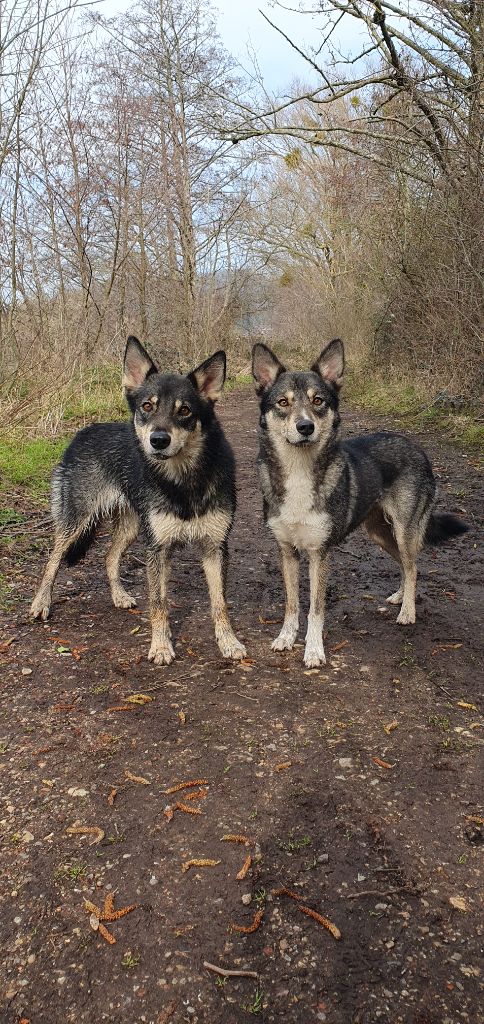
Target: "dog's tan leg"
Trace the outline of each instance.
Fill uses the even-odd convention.
[[[116,518],[110,545],[106,557],[106,569],[114,605],[119,608],[131,608],[136,606],[136,599],[125,590],[121,583],[119,575],[121,558],[126,550],[136,537],[139,531],[139,520],[135,513],[127,512]]]
[[[282,563],[282,571],[285,588],[285,614],[282,628],[278,636],[272,643],[272,649],[276,651],[291,650],[297,637],[299,625],[299,554],[290,544],[279,544]]]
[[[81,535],[85,528],[84,524],[67,538],[61,532],[56,532],[53,550],[48,560],[41,584],[31,604],[30,613],[34,618],[40,618],[44,621],[48,620],[52,599],[52,592],[56,577],[63,557],[69,548]]]
[[[396,621],[400,624],[413,624],[416,620],[416,610],[415,606],[416,594],[417,572],[416,559],[418,551],[418,545],[415,539],[405,535],[405,529],[395,525],[395,536],[398,546],[402,568],[402,605]]]
[[[393,532],[390,525],[385,519],[381,508],[375,508],[370,514],[364,524],[370,537],[400,565],[402,573],[401,586],[386,599],[389,604],[401,604],[403,599],[404,589],[404,576],[401,557]]]
[[[202,562],[207,582],[210,600],[212,618],[214,623],[215,637],[223,657],[232,660],[240,660],[246,656],[246,649],[236,638],[229,619],[225,597],[225,580],[227,560],[227,552],[225,544],[220,547],[215,547],[208,543],[202,547]]]
[[[171,663],[176,656],[171,641],[171,633],[169,625],[167,591],[169,572],[169,548],[159,549],[147,549],[147,572],[152,632],[152,639],[148,657],[152,661],[158,665],[166,665]]]
[[[310,550],[309,555],[310,603],[304,660],[307,667],[318,667],[326,662],[323,641],[323,634],[326,588],[329,569],[329,557],[318,551]]]

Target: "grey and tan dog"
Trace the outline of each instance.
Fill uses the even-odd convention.
[[[208,587],[216,638],[223,657],[240,661],[246,653],[230,625],[225,596],[228,538],[235,511],[235,467],[233,454],[214,412],[214,404],[221,394],[226,374],[225,352],[217,352],[186,376],[175,374],[161,374],[137,338],[129,337],[124,358],[124,391],[132,413],[132,422],[95,424],[78,431],[52,476],[52,512],[55,528],[55,543],[40,586],[31,606],[32,615],[46,620],[49,615],[54,582],[63,557],[72,566],[86,553],[101,520],[111,519],[115,528],[105,562],[114,606],[128,609],[137,603],[122,586],[119,575],[120,560],[141,527],[147,541],[147,567],[152,633],[149,658],[157,664],[169,664],[175,656],[169,627],[167,588],[170,559],[176,546],[192,541],[199,543]]]
[[[428,457],[418,445],[400,434],[381,432],[344,441],[340,440],[338,398],[344,371],[344,344],[338,339],[330,342],[308,372],[288,372],[271,350],[261,343],[253,347],[253,374],[260,399],[259,464],[265,518],[279,545],[286,596],[285,616],[281,632],[271,646],[278,651],[293,649],[299,626],[299,552],[307,552],[309,562],[310,602],[304,659],[306,666],[315,667],[325,663],[323,636],[326,587],[329,567],[328,552],[362,523],[371,537],[400,564],[402,585],[386,600],[401,606],[397,621],[402,624],[415,623],[416,560],[423,543],[439,543],[468,530],[466,524],[453,515],[432,513],[436,485]]]

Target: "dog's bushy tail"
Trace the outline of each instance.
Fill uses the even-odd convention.
[[[436,545],[445,543],[450,539],[468,532],[469,526],[462,520],[453,514],[445,513],[437,513],[430,516],[425,535],[425,544]]]
[[[94,522],[87,526],[83,533],[71,544],[64,555],[64,559],[68,566],[76,565],[79,561],[83,559],[94,541],[96,532],[96,523]]]

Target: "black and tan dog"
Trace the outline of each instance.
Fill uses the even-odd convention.
[[[216,638],[223,657],[236,660],[245,657],[245,649],[236,638],[228,617],[225,595],[228,538],[235,511],[235,468],[233,454],[214,412],[214,404],[221,394],[226,372],[225,352],[219,351],[186,376],[160,373],[138,339],[130,337],[125,351],[123,385],[132,414],[132,422],[95,424],[78,432],[52,475],[52,511],[55,527],[55,543],[40,587],[31,606],[32,616],[48,619],[54,582],[63,557],[71,566],[85,554],[101,521],[110,518],[115,526],[105,563],[115,607],[128,608],[137,604],[120,583],[119,569],[122,556],[141,528],[147,540],[147,566],[152,632],[149,658],[157,664],[168,664],[175,658],[168,618],[167,586],[170,557],[175,546],[193,541],[199,543],[208,587]]]
[[[397,621],[402,624],[415,623],[416,557],[424,543],[438,543],[467,531],[467,526],[454,515],[432,513],[436,487],[431,465],[424,451],[409,439],[396,433],[376,433],[341,442],[339,427],[338,394],[344,371],[344,349],[341,340],[335,340],[328,345],[308,372],[288,372],[268,347],[258,343],[253,350],[253,373],[261,405],[259,465],[265,518],[275,536],[281,552],[287,606],[282,630],[271,646],[277,651],[293,648],[299,628],[299,553],[305,551],[309,557],[310,604],[304,661],[310,668],[324,663],[323,630],[329,550],[362,523],[371,537],[400,564],[402,580],[399,589],[386,600],[401,606]]]

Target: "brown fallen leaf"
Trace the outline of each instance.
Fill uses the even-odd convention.
[[[384,732],[388,735],[389,735],[398,727],[398,723],[395,719],[391,722],[383,725]]]
[[[213,867],[218,866],[221,862],[220,860],[206,859],[208,858],[197,859],[195,858],[182,863],[182,872],[186,872],[192,867]]]
[[[66,833],[70,835],[87,835],[92,837],[88,845],[96,845],[101,842],[105,835],[105,832],[99,827],[92,827],[82,826],[79,822],[72,823],[74,824],[66,829]]]
[[[238,880],[244,880],[251,866],[252,862],[252,858],[250,854],[248,854],[240,871],[237,873],[236,878]]]
[[[192,807],[184,803],[180,802],[176,802],[174,806],[174,810],[179,810],[185,813],[193,815],[201,815],[202,813],[201,809],[196,807]]]
[[[112,933],[108,931],[108,930],[100,921],[98,928],[99,932],[108,943],[112,945],[116,943],[116,939]]]
[[[205,799],[208,793],[208,789],[201,789],[197,790],[193,790],[183,795],[183,799],[185,802]]]
[[[274,770],[278,772],[286,769],[292,766],[293,762],[290,760],[274,765]]]
[[[272,890],[272,896],[279,896],[284,895],[294,900],[299,901],[302,899],[302,896],[288,889],[288,888],[284,886],[279,888]]]
[[[11,644],[14,643],[17,638],[16,637],[12,637],[0,643],[0,653],[6,653]]]
[[[330,653],[336,653],[345,647],[349,644],[349,640],[344,640],[330,648]]]
[[[86,910],[90,913],[95,915],[99,919],[101,916],[101,910],[94,904],[86,898],[84,898],[84,905]]]
[[[329,931],[337,941],[341,938],[341,933],[338,927],[327,918],[308,907],[298,903],[299,910],[316,921]]]
[[[178,1004],[178,1000],[172,1000],[160,1013],[157,1018],[156,1024],[167,1024],[177,1008]]]
[[[264,618],[260,613],[259,616],[259,620],[261,624],[277,624],[282,623],[282,619],[270,619]]]
[[[385,761],[378,757],[372,757],[372,761],[377,765],[382,768],[387,769],[392,769],[394,766]]]
[[[226,834],[221,837],[221,841],[232,842],[248,845],[253,841],[248,837],[241,834]]]
[[[462,642],[457,643],[445,643],[437,644],[435,648],[432,650],[431,655],[433,656],[440,652],[450,650],[457,650],[463,646]]]
[[[107,798],[107,802],[109,806],[113,806],[118,791],[117,787],[113,787],[110,791],[110,792]]]
[[[122,712],[127,711],[131,712],[135,710],[134,705],[123,704],[125,705],[120,705],[108,707],[106,710],[111,713],[112,712]]]
[[[467,817],[466,815],[466,820],[475,824],[479,825],[483,825],[484,823],[484,818],[478,815],[468,815]]]
[[[141,776],[136,775],[132,773],[128,770],[125,770],[125,776],[127,780],[134,782],[141,785],[151,785],[150,781],[145,778]]]
[[[134,693],[124,699],[128,702],[137,705],[144,705],[153,701],[153,697],[145,694],[139,693]]]
[[[191,780],[175,784],[175,785],[167,789],[163,792],[167,795],[173,794],[182,790],[186,788],[191,788],[203,786],[208,785],[208,780],[204,779],[199,779],[195,780]]]
[[[184,711],[180,710],[178,713],[178,717],[181,724],[183,727],[186,723],[186,715]]]
[[[466,902],[464,898],[459,896],[449,896],[449,902],[453,908],[463,911],[467,911],[468,907]]]
[[[479,711],[476,705],[465,701],[464,700],[461,700],[457,701],[457,706],[466,709],[475,711]]]
[[[89,647],[85,645],[83,646],[75,647],[71,648],[71,654],[73,658],[77,661],[81,661],[81,655],[88,651]]]
[[[105,941],[111,944],[115,944],[116,940],[104,925],[103,922],[115,922],[139,907],[139,904],[132,904],[118,910],[114,910],[114,893],[108,893],[104,901],[104,905],[102,910],[88,899],[84,898],[84,908],[90,915],[90,926],[101,934]]]
[[[250,926],[242,926],[234,924],[230,924],[231,931],[236,932],[243,934],[251,934],[258,930],[261,924],[263,917],[264,913],[264,909],[260,908],[256,913],[252,922]]]

